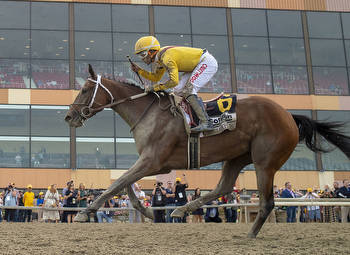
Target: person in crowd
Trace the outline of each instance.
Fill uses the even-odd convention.
[[[43,192],[39,192],[38,197],[36,201],[36,206],[41,207],[43,207],[44,201],[44,194]],[[43,210],[39,210],[38,213],[38,220],[39,222],[42,221],[43,215]]]
[[[59,195],[57,191],[56,186],[57,185],[53,184],[49,186],[49,188],[46,193],[44,198],[44,202],[43,207],[46,208],[58,208],[59,206]],[[43,220],[49,222],[54,222],[58,223],[58,222],[60,218],[59,211],[57,210],[44,210],[43,213]]]
[[[183,185],[181,182],[181,178],[176,178],[176,182],[174,188],[173,186],[173,191],[175,195],[175,202],[176,206],[181,206],[185,205],[188,201],[187,202],[186,190],[188,187],[188,183],[185,174],[183,174],[183,178],[185,182]],[[185,213],[183,218],[176,218],[173,220],[177,223],[186,223],[186,221],[187,213]]]
[[[17,209],[15,213],[15,221],[18,222],[24,222],[25,220],[25,210]],[[20,190],[17,190],[17,206],[19,206],[24,207],[23,194],[24,193]]]
[[[338,194],[339,197],[342,198],[350,198],[350,187],[349,182],[346,178],[344,181],[343,179],[343,187],[340,188]],[[343,223],[348,222],[348,219],[350,211],[350,207],[345,206],[341,206],[341,222]]]
[[[1,206],[5,205],[3,203],[4,192],[0,192],[0,206]],[[0,207],[0,222],[4,221],[3,220],[2,210]]]
[[[145,192],[140,188],[142,188],[141,184],[135,183],[135,194],[138,199],[143,207],[144,204],[145,194]],[[145,222],[145,218],[144,217],[140,212],[136,210],[135,213],[135,222],[140,223],[140,222],[144,223]]]
[[[78,195],[78,207],[87,207],[87,199],[88,195],[86,189],[85,190],[85,185],[82,183],[79,184]]]
[[[24,193],[23,198],[23,202],[25,207],[33,207],[34,205],[34,201],[35,195],[33,191],[32,190],[32,185],[30,184],[28,185],[27,186],[27,191]],[[26,210],[24,210],[24,221],[27,220],[27,222],[31,222],[32,220],[32,210],[30,209]]]
[[[168,181],[167,184],[167,186],[165,190],[166,192],[166,198],[165,202],[167,207],[175,206],[175,195],[173,191],[173,183],[170,181]],[[171,217],[171,213],[175,210],[173,209],[167,209],[166,212],[166,222],[168,223],[172,223],[174,219]]]
[[[112,219],[113,213],[112,211],[102,211],[100,210],[96,212],[97,220],[98,218],[98,223],[103,223],[103,219],[105,219],[107,223],[112,223],[113,221],[113,217]],[[112,208],[113,206],[113,204],[111,200],[107,200],[104,204],[103,208]]]
[[[237,207],[226,207],[224,208],[225,214],[226,222],[230,222],[235,223],[237,220]],[[235,186],[233,192],[230,193],[224,196],[223,199],[224,203],[231,204],[237,204],[238,202],[238,198],[237,196],[238,192],[238,191]]]
[[[219,212],[218,207],[214,207],[212,208],[208,208],[206,209],[205,220],[206,223],[214,222],[215,223],[221,223],[222,221],[222,220],[219,216]],[[217,205],[220,203],[216,200],[215,200],[208,204],[209,205]]]
[[[195,223],[202,223],[203,221],[203,217],[204,211],[203,213],[203,208],[198,208],[198,209],[192,212],[192,222]],[[200,188],[196,188],[193,196],[192,197],[192,201],[198,198],[200,198],[201,194],[201,192]]]
[[[340,198],[339,193],[340,186],[338,181],[334,181],[333,184],[333,189],[331,190],[331,194],[333,198]],[[334,207],[335,214],[336,216],[336,220],[337,222],[341,222],[341,208],[339,206],[335,206],[337,207]]]
[[[336,217],[335,210],[334,206],[324,206],[323,208],[324,222],[336,222]],[[333,198],[331,191],[329,187],[329,185],[325,185],[325,187],[324,191],[320,197],[323,198]]]
[[[319,222],[321,221],[320,208],[319,206],[307,206],[308,218],[308,222]],[[314,192],[312,188],[308,188],[307,191],[307,193],[301,198],[306,199],[314,199],[319,198],[318,194]]]
[[[285,188],[282,192],[281,197],[284,198],[295,198],[296,196],[296,195],[292,189],[292,186],[290,182],[286,182],[285,184]],[[287,223],[297,222],[296,221],[296,206],[289,206],[286,208],[287,212]]]
[[[12,185],[8,187],[7,193],[5,196],[5,206],[17,206],[17,191]],[[7,222],[15,222],[16,218],[15,220],[16,209],[5,209],[5,218]]]
[[[162,182],[157,182],[152,192],[152,207],[161,207],[166,205],[165,200],[166,196],[166,192],[164,188],[162,186]],[[165,210],[153,210],[154,218],[154,223],[161,223],[165,222]]]
[[[72,183],[67,191],[66,190],[65,197],[66,201],[67,199],[67,203],[66,207],[71,208],[73,208],[77,207],[77,199],[78,193],[76,189],[75,191],[74,184]],[[74,216],[76,215],[77,211],[67,211],[67,223],[72,223],[73,221]]]
[[[71,180],[67,182],[67,185],[64,189],[63,187],[62,194],[63,199],[64,197],[63,202],[63,207],[67,207],[67,200],[65,195],[68,190],[69,190],[71,185],[74,184],[73,180]],[[68,213],[67,211],[63,211],[62,216],[62,220],[60,221],[64,222],[67,222],[67,217]]]

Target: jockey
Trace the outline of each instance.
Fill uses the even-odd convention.
[[[205,110],[201,99],[197,97],[197,92],[212,78],[217,71],[218,67],[216,59],[205,49],[177,46],[168,46],[161,48],[157,39],[152,36],[146,36],[140,38],[135,45],[135,54],[141,58],[144,63],[148,64],[155,63],[155,68],[154,72],[149,72],[134,64],[131,65],[132,70],[136,72],[145,78],[153,82],[159,82],[166,71],[168,72],[169,79],[165,82],[146,87],[144,91],[148,92],[159,91],[173,88],[175,94],[185,97],[195,112],[200,121],[199,125],[191,129],[192,132],[200,132],[213,130],[213,126]],[[185,73],[179,79],[179,72]]]

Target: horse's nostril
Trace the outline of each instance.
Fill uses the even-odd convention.
[[[68,115],[65,117],[65,121],[69,122],[72,118],[72,117]]]

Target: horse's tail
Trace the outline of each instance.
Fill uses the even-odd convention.
[[[321,143],[316,141],[316,134],[318,133],[328,141],[337,147],[350,159],[350,137],[344,134],[341,130],[346,124],[346,122],[321,122],[313,120],[310,118],[305,116],[292,114],[293,117],[299,129],[299,142],[304,141],[305,139],[306,146],[311,150],[315,152],[329,152],[333,149],[327,149],[322,147]]]

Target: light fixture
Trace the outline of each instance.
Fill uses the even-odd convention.
[[[27,48],[27,49],[31,47],[28,45],[26,45],[25,48]]]
[[[211,44],[209,45],[213,47],[216,45],[213,43]]]
[[[0,37],[0,40],[5,40],[5,38],[4,37]]]
[[[68,40],[66,39],[61,40],[64,42],[68,42]]]
[[[94,43],[95,41],[94,40],[90,40],[90,43]]]
[[[247,44],[243,44],[242,46],[243,48],[247,48],[249,46]]]
[[[79,55],[82,57],[83,57],[87,56],[84,54]]]
[[[87,47],[88,48],[84,48],[88,51],[91,49]]]
[[[57,48],[59,49],[63,49],[65,48],[61,46],[59,47]]]
[[[60,54],[58,53],[55,54],[56,56],[60,56]]]

